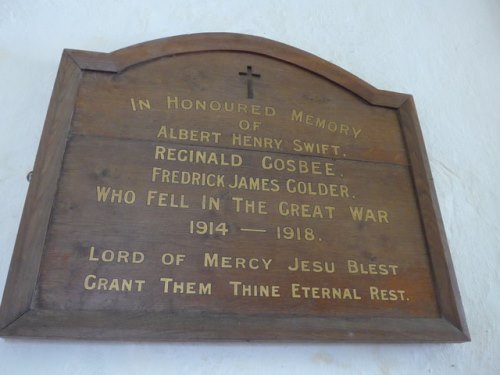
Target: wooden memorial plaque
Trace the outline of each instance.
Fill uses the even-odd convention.
[[[104,339],[165,340],[467,341],[468,334],[412,96],[376,89],[342,69],[308,53],[267,39],[233,34],[199,34],[160,39],[109,53],[64,50],[41,141],[0,311],[1,335]]]

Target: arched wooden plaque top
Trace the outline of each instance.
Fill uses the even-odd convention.
[[[378,90],[337,66],[308,53],[274,41],[246,35],[215,33],[179,36],[147,42],[110,53],[64,50],[37,156],[0,311],[0,333],[5,336],[130,340],[401,341],[460,342],[469,338],[414,104],[410,95]]]

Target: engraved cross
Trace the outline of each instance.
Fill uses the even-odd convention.
[[[253,73],[252,68],[252,66],[247,66],[247,71],[245,72],[239,72],[240,77],[241,76],[246,76],[247,86],[247,96],[250,100],[254,97],[253,88],[253,78],[259,78],[262,76],[259,74]]]

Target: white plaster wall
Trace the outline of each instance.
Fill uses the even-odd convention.
[[[32,167],[62,48],[71,48],[107,52],[140,42],[167,36],[206,31],[226,31],[259,35],[280,41],[314,53],[350,71],[379,88],[414,94],[472,338],[472,343],[447,345],[291,344],[191,344],[157,344],[77,342],[29,340],[0,340],[0,374],[236,374],[465,374],[500,374],[500,248],[500,192],[500,4],[499,0],[347,1],[233,1],[56,1],[0,0],[0,292],[4,286],[27,188],[26,174]]]

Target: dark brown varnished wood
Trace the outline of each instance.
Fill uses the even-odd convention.
[[[309,53],[267,39],[237,34],[215,33],[179,36],[147,42],[110,53],[65,50],[50,105],[0,311],[0,326],[3,336],[128,340],[219,340],[392,341],[461,342],[469,337],[412,96],[379,90],[342,69]],[[284,174],[257,168],[263,155],[319,163],[335,162],[336,177],[308,176],[307,182],[346,184],[352,191],[346,199],[263,192],[242,194],[269,201],[273,211],[264,218],[254,215],[237,215],[231,210],[206,214],[202,220],[227,220],[232,234],[240,233],[233,241],[220,238],[186,238],[183,231],[190,219],[198,219],[195,203],[185,210],[164,211],[146,206],[143,201],[127,208],[95,204],[95,184],[131,186],[143,195],[150,189],[166,189],[162,184],[152,183],[148,173],[152,167],[182,168],[151,159],[156,146],[241,155],[246,162],[243,169],[207,165],[202,171],[232,177],[236,172],[266,179],[303,178],[299,173]],[[91,273],[142,278],[151,286],[161,276],[222,282],[237,279],[250,283],[277,283],[285,289],[292,282],[308,285],[329,285],[331,280],[328,274],[288,273],[284,271],[292,256],[326,261],[334,256],[336,264],[336,286],[359,290],[363,301],[296,300],[287,295],[274,300],[228,297],[227,286],[211,296],[176,296],[163,299],[159,286],[129,296],[80,290],[83,277]],[[274,107],[277,116],[261,116],[264,136],[284,140],[282,150],[262,150],[229,143],[240,114],[219,112],[164,110],[164,95],[190,99],[228,101]],[[279,225],[313,226],[326,239],[308,245],[293,243],[281,244],[238,232],[243,226],[262,225],[269,231]],[[272,272],[245,273],[240,270],[205,269],[201,267],[203,252],[216,251],[225,256],[269,256],[278,267]],[[95,244],[111,248],[129,247],[144,250],[149,261],[137,268],[87,262],[88,249]],[[336,221],[281,217],[275,213],[279,200],[335,206],[340,215]],[[385,208],[397,218],[388,226],[356,225],[344,219],[352,202]],[[216,145],[183,140],[157,139],[159,124],[221,133],[221,142]],[[401,274],[385,278],[369,275],[358,277],[348,273],[344,264],[350,259],[366,263],[398,264]],[[290,120],[290,108],[303,110],[307,114],[348,124],[344,134],[335,134]],[[208,193],[230,203],[232,190],[181,185],[168,186],[169,192],[189,198]],[[404,288],[411,297],[395,305],[366,298],[369,285],[390,289]],[[291,147],[295,139],[334,143],[343,151],[337,154],[319,155]],[[165,249],[183,249],[189,260],[182,268],[166,270],[157,260]],[[131,112],[127,105],[132,97],[151,99],[152,110]],[[240,73],[246,69],[260,75],[250,91]],[[182,165],[183,171],[201,171],[197,165]],[[359,140],[354,141],[356,129],[363,132]]]

